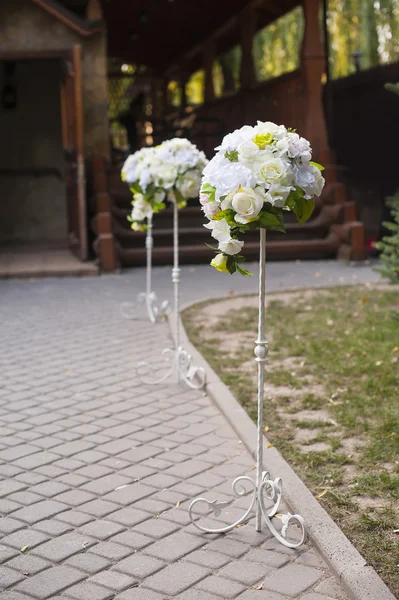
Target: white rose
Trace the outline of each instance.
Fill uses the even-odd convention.
[[[278,152],[280,156],[287,153],[288,151],[289,146],[288,139],[285,137],[283,138],[277,142],[275,147]]]
[[[149,169],[145,168],[147,169],[143,169],[140,175],[139,182],[141,189],[145,192],[147,188],[152,182],[152,175]]]
[[[165,163],[157,167],[155,177],[155,181],[158,186],[168,189],[172,187],[175,183],[178,174],[175,166],[169,163]]]
[[[228,241],[231,237],[230,228],[227,222],[223,219],[219,221],[212,221],[207,224],[204,224],[204,227],[211,230],[211,234],[213,238],[220,242]]]
[[[194,198],[198,196],[201,183],[201,176],[199,172],[194,170],[186,172],[180,180],[179,178],[176,186],[184,198]]]
[[[210,265],[216,268],[218,271],[223,272],[229,272],[227,268],[227,257],[222,254],[217,254],[211,262]]]
[[[244,244],[244,242],[242,241],[230,238],[229,240],[225,241],[219,243],[218,247],[224,254],[233,255],[238,254],[241,250]]]
[[[304,190],[305,194],[305,199],[309,199],[315,196],[320,196],[324,187],[325,181],[319,169],[309,163],[306,166],[294,167],[295,181],[296,185]]]
[[[142,221],[146,218],[146,214],[139,208],[134,206],[131,214],[131,218],[134,220],[132,221]]]
[[[250,126],[243,126],[242,128],[238,129],[231,133],[226,135],[223,139],[221,145],[215,148],[216,151],[222,149],[224,152],[230,150],[237,150],[239,144],[247,140],[251,140],[254,135],[254,128]]]
[[[292,158],[297,158],[301,157],[305,161],[311,161],[311,148],[310,144],[306,139],[301,137],[296,133],[289,133],[287,137],[288,143],[288,155]]]
[[[246,223],[250,222],[256,218],[263,206],[264,198],[254,190],[248,187],[240,187],[238,191],[234,195],[232,202],[232,208],[237,213],[234,218],[237,223]]]
[[[234,191],[232,191],[221,201],[220,206],[222,210],[232,209],[232,201],[236,192]]]
[[[219,200],[221,196],[225,196],[230,192],[238,189],[240,186],[245,187],[251,187],[256,182],[250,169],[240,163],[227,161],[228,163],[220,168],[207,179],[208,182],[215,187],[215,195],[217,200]]]
[[[265,197],[267,202],[268,202],[274,206],[279,207],[284,207],[286,201],[289,195],[293,188],[289,186],[272,185],[266,193]]]
[[[254,135],[260,134],[263,135],[271,134],[273,138],[279,140],[283,138],[287,133],[287,129],[283,125],[279,126],[272,122],[264,122],[258,121],[256,126],[254,128]]]
[[[259,151],[259,147],[251,140],[241,142],[238,148],[238,158],[240,162],[245,163],[251,162]]]
[[[139,221],[143,220],[152,214],[152,209],[151,204],[147,202],[142,194],[136,193],[138,194],[134,194],[134,202],[133,206],[132,215],[133,220],[137,220]]]
[[[273,183],[282,183],[290,179],[290,164],[286,161],[279,157],[275,156],[266,150],[259,154],[254,165],[254,169],[258,183],[273,185]]]
[[[204,213],[208,219],[212,219],[214,215],[220,212],[221,208],[220,204],[217,202],[212,201],[214,202],[209,202],[202,205],[202,209]]]

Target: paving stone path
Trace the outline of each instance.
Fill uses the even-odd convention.
[[[135,375],[136,361],[154,359],[170,342],[167,324],[152,326],[145,318],[128,322],[119,315],[118,303],[126,299],[126,286],[112,287],[113,279],[100,279],[0,282],[0,591],[5,600],[51,599],[90,600],[157,600],[175,598],[186,600],[206,600],[236,598],[243,600],[346,600],[345,595],[325,564],[309,543],[299,551],[283,548],[265,531],[256,534],[252,521],[225,536],[201,534],[189,521],[186,507],[197,494],[231,500],[231,480],[238,475],[253,474],[253,461],[221,414],[204,394],[173,385],[144,386]],[[240,498],[220,517],[223,523],[235,518],[247,505],[247,499]]]

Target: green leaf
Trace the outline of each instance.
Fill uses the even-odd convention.
[[[134,183],[129,184],[129,188],[130,190],[133,194],[138,193],[142,193],[142,191],[140,185],[136,182]]]
[[[231,162],[238,162],[238,151],[234,151],[226,151],[225,153],[225,157]]]
[[[230,274],[234,274],[236,272],[237,268],[237,267],[234,256],[229,256],[227,259],[226,266]]]
[[[263,211],[259,214],[258,218],[257,223],[259,227],[267,229],[273,227],[280,226],[281,222],[280,218],[276,215],[270,212],[267,212]]]
[[[129,222],[133,222],[133,220],[131,216],[129,215],[128,214],[127,219]]]
[[[312,199],[308,200],[300,198],[296,200],[293,210],[295,212],[298,222],[300,225],[304,223],[309,219],[313,212],[315,205],[314,201]]]
[[[20,550],[21,554],[22,553],[26,552],[29,548],[29,546],[27,545],[25,546],[23,546]]]
[[[311,164],[317,168],[321,171],[322,171],[326,168],[325,167],[318,163],[314,161],[310,161],[310,165]]]
[[[210,194],[214,192],[216,188],[210,184],[208,183],[204,183],[201,188],[201,192],[206,194]]]
[[[165,209],[166,206],[164,202],[159,202],[161,203],[154,204],[152,207],[153,212],[156,213],[160,212],[161,210]]]
[[[252,273],[245,269],[241,267],[237,264],[237,269],[240,274],[244,276],[253,276],[253,273]]]
[[[231,209],[228,209],[221,211],[213,216],[213,219],[219,221],[224,219],[226,220],[228,224],[237,225],[234,219],[235,212]]]

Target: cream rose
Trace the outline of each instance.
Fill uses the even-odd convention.
[[[267,155],[261,156],[259,158],[255,165],[255,171],[258,182],[259,183],[267,184],[280,183],[286,178],[289,170],[289,164],[284,160],[269,153]]]
[[[249,140],[241,143],[238,147],[238,158],[240,162],[246,163],[251,162],[259,151],[259,147],[253,141]]]
[[[231,237],[230,228],[227,222],[223,219],[219,221],[211,221],[207,224],[204,224],[204,227],[211,230],[211,234],[213,238],[220,242],[228,241]]]
[[[210,265],[216,268],[218,271],[223,272],[228,272],[227,266],[227,257],[222,254],[217,254],[213,260],[211,261]]]
[[[256,219],[257,216],[262,208],[264,202],[264,198],[254,190],[248,187],[240,187],[232,199],[232,209],[237,213],[234,218],[237,223],[248,223]]]
[[[177,188],[184,198],[194,198],[198,196],[201,183],[201,176],[199,172],[194,170],[190,170],[185,173],[182,177],[178,179],[176,186]]]
[[[220,242],[218,246],[219,250],[220,250],[224,253],[229,255],[233,255],[238,254],[241,250],[244,244],[244,242],[242,241],[230,238],[229,240]]]

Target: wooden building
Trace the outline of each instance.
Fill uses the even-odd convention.
[[[0,6],[0,88],[3,94],[0,109],[0,127],[2,142],[0,153],[0,244],[8,242],[18,243],[27,239],[55,242],[63,237],[83,261],[94,251],[103,270],[112,270],[121,265],[144,264],[144,248],[141,234],[130,232],[126,220],[130,200],[129,193],[118,181],[118,166],[110,164],[107,88],[107,59],[111,57],[127,63],[141,66],[151,108],[148,118],[154,142],[175,135],[187,135],[210,155],[222,134],[257,119],[277,121],[296,128],[312,142],[315,160],[325,164],[328,184],[311,222],[300,228],[292,222],[286,236],[274,233],[269,236],[269,253],[274,258],[341,257],[360,261],[364,255],[364,227],[356,219],[355,205],[347,201],[344,185],[339,183],[335,161],[329,147],[322,96],[326,70],[326,59],[320,24],[321,0],[242,0],[189,2],[183,0],[3,0]],[[251,41],[256,31],[298,5],[302,4],[305,26],[298,70],[261,84],[255,81]],[[211,70],[217,55],[237,43],[241,46],[240,90],[216,100]],[[209,252],[203,244],[205,239],[199,207],[193,204],[182,213],[182,257],[186,262],[208,260]],[[156,221],[154,258],[159,263],[171,262],[171,241],[169,216],[166,210]],[[205,102],[198,108],[188,107],[184,92],[187,77],[201,67],[205,74]],[[180,109],[171,112],[167,102],[167,86],[172,79],[180,81],[183,92]],[[248,243],[255,257],[258,242]]]

